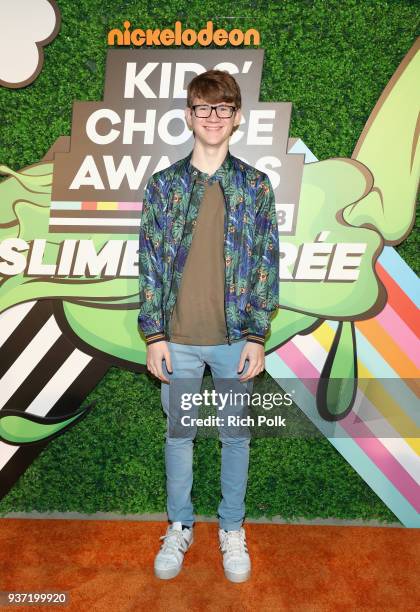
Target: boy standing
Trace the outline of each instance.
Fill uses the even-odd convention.
[[[181,571],[184,554],[193,541],[193,510],[191,501],[193,445],[196,429],[194,425],[180,435],[171,437],[169,423],[180,409],[173,390],[177,379],[192,393],[200,392],[205,363],[210,366],[216,391],[223,388],[221,380],[229,379],[229,389],[234,393],[251,393],[255,376],[265,369],[265,339],[278,306],[279,244],[274,195],[268,175],[232,156],[228,148],[230,135],[238,128],[241,118],[241,94],[238,84],[227,71],[210,70],[195,77],[188,86],[185,119],[195,138],[193,150],[187,157],[152,175],[146,185],[139,237],[139,268],[140,300],[139,323],[147,344],[147,369],[161,381],[161,397],[168,424],[165,443],[168,527],[154,565],[156,577],[169,579]],[[251,567],[243,526],[249,457],[249,436],[221,426],[218,431],[222,444],[221,487],[222,497],[218,510],[219,524],[219,541],[226,578],[236,582],[248,580]],[[224,409],[225,414],[237,414],[236,405],[228,404]]]

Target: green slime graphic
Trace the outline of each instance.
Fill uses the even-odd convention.
[[[86,407],[70,417],[52,418],[45,418],[23,413],[21,415],[11,414],[6,410],[0,412],[0,437],[3,441],[18,444],[28,444],[41,441],[45,441],[46,438],[51,438],[64,429],[69,427],[72,423],[86,414],[90,407]]]

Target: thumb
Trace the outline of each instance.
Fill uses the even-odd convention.
[[[170,352],[168,350],[165,354],[164,358],[165,358],[167,370],[172,374],[173,372],[172,368]]]

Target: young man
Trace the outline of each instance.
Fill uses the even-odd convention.
[[[252,393],[254,376],[263,371],[265,363],[265,340],[270,328],[270,321],[278,306],[279,242],[273,189],[267,175],[233,156],[228,149],[230,135],[238,128],[241,118],[241,94],[238,84],[227,71],[211,70],[195,77],[188,86],[185,119],[195,138],[193,150],[187,157],[152,175],[146,185],[139,239],[140,327],[147,343],[147,369],[161,381],[161,397],[168,424],[165,443],[168,527],[154,564],[155,574],[160,578],[173,578],[181,570],[184,554],[192,543],[194,518],[191,500],[193,444],[197,429],[194,425],[175,436],[171,435],[169,423],[180,410],[175,381],[191,393],[199,393],[206,362],[211,369],[215,390],[226,389],[222,382],[228,380],[232,393]],[[222,499],[219,505],[219,541],[226,578],[240,583],[249,577],[251,566],[243,527],[249,456],[249,432],[237,431],[220,425],[219,434],[222,445],[221,483]],[[237,406],[228,402],[222,416],[237,414]]]

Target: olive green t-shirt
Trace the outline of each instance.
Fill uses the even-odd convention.
[[[223,192],[217,180],[210,185],[206,184],[200,205],[192,240],[183,271],[177,299],[170,322],[170,341],[175,343],[197,345],[214,345],[227,343],[227,332],[224,305],[225,262],[224,257],[224,223],[225,205]]]

